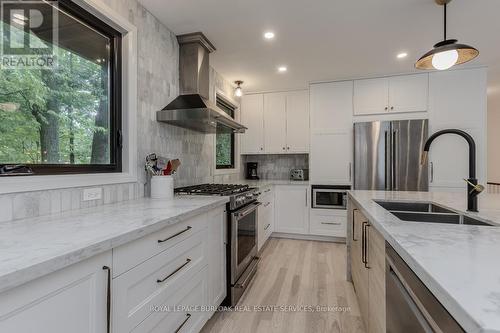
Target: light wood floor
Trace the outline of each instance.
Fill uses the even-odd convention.
[[[348,307],[347,311],[313,312],[309,311],[291,312],[280,311],[218,312],[207,323],[201,333],[230,333],[237,332],[260,333],[277,332],[289,333],[351,332],[362,333],[364,330],[352,284],[346,281],[345,277],[346,263],[346,248],[344,244],[310,241],[282,239],[272,238],[268,243],[261,256],[258,272],[249,288],[238,305],[252,308],[256,306],[294,306],[298,305],[313,306]]]

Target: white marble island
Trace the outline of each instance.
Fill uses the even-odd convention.
[[[479,197],[479,213],[466,213],[466,193],[413,192],[357,191],[350,191],[349,196],[350,204],[355,206],[368,218],[370,222],[405,261],[461,326],[468,332],[500,332],[500,266],[497,261],[500,250],[500,227],[411,222],[402,221],[380,206],[373,200],[420,202],[431,202],[484,221],[500,225],[500,195],[482,193]],[[352,231],[348,229],[348,237]]]

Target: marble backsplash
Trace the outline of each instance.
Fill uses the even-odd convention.
[[[0,222],[32,217],[134,199],[144,196],[146,189],[146,175],[144,171],[144,159],[147,154],[154,152],[165,157],[179,158],[182,164],[175,178],[175,187],[215,181],[237,181],[239,174],[212,175],[212,167],[215,156],[214,147],[214,135],[209,135],[157,122],[156,111],[162,108],[177,96],[179,91],[179,48],[176,37],[171,31],[135,0],[103,0],[103,2],[137,27],[138,31],[138,91],[137,120],[138,154],[137,168],[138,181],[134,183],[94,186],[103,188],[103,196],[101,200],[83,201],[83,191],[85,187],[6,194],[0,196]],[[210,74],[210,98],[215,100],[215,92],[218,91],[233,98],[233,86],[211,67]]]
[[[285,155],[281,154],[277,154],[273,155],[242,155],[242,177],[246,177],[246,162],[258,162],[258,174],[261,179],[285,180],[289,179],[291,169],[300,168],[305,169],[309,169],[309,158],[308,154],[289,154]]]

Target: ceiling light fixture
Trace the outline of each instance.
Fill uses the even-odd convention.
[[[278,71],[282,73],[286,72],[287,71],[287,67],[285,66],[280,66],[279,68],[278,66]]]
[[[242,92],[241,84],[243,84],[243,81],[239,80],[238,80],[234,82],[237,86],[235,89],[235,96],[240,97],[243,95],[243,90]]]
[[[430,69],[445,70],[457,65],[465,63],[474,59],[479,55],[479,51],[473,47],[463,44],[457,44],[457,39],[447,39],[447,4],[452,0],[435,0],[438,5],[442,5],[444,8],[444,40],[434,45],[433,49],[422,56],[415,64],[415,68],[427,70]]]
[[[276,35],[272,32],[270,31],[264,33],[264,38],[270,40],[268,39],[273,39],[275,36]]]
[[[406,58],[408,55],[408,53],[404,52],[397,54],[397,58],[399,59]]]

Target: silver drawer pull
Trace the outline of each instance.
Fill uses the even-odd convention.
[[[158,240],[158,243],[162,243],[167,241],[180,235],[184,233],[185,232],[186,232],[193,228],[190,226],[189,225],[186,229],[179,232],[173,235],[162,240]]]
[[[268,189],[263,192],[265,193],[272,191],[270,190],[272,189]]]
[[[269,225],[268,223],[264,229],[265,230],[266,230],[270,227],[270,223]]]
[[[165,281],[175,274],[191,262],[191,259],[187,258],[185,263],[183,264],[171,273],[164,278],[162,279],[157,279],[157,283],[161,283]]]
[[[321,224],[328,225],[341,225],[341,223],[339,222],[321,222]]]
[[[186,313],[186,318],[175,331],[175,333],[178,333],[181,329],[186,323],[190,318],[191,316],[192,315],[188,313],[187,315]]]

